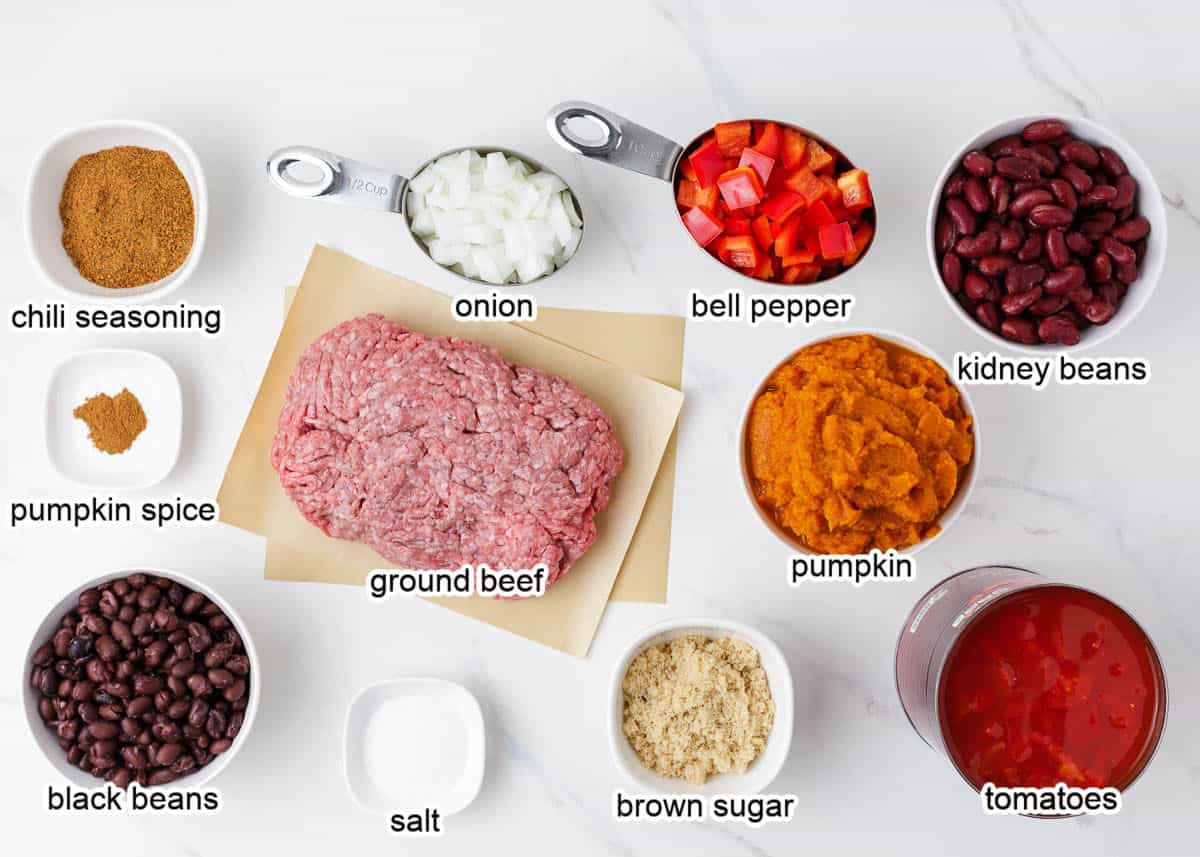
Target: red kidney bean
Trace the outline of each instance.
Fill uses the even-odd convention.
[[[1060,313],[1043,318],[1039,324],[1037,332],[1041,340],[1048,343],[1061,344],[1070,346],[1078,344],[1081,337],[1079,327],[1072,318],[1064,313]]]
[[[991,199],[988,193],[983,179],[973,174],[966,180],[963,190],[963,197],[972,210],[980,214],[986,213],[991,208]]]
[[[1070,262],[1071,258],[1065,239],[1063,229],[1051,229],[1046,231],[1045,248],[1045,254],[1046,258],[1054,268],[1059,269],[1066,267]]]
[[[975,270],[967,270],[964,280],[963,290],[967,297],[974,301],[978,301],[986,299],[992,289],[991,283],[983,276]]]
[[[1023,139],[1030,142],[1043,142],[1055,139],[1067,133],[1067,126],[1062,120],[1047,119],[1035,121],[1025,126],[1020,135]]]
[[[1099,239],[1099,249],[1110,256],[1117,266],[1136,263],[1136,256],[1132,248],[1127,245],[1120,242],[1108,235]]]
[[[1094,252],[1094,247],[1091,241],[1080,232],[1067,232],[1065,239],[1067,245],[1071,252],[1078,256],[1086,258],[1091,256]]]
[[[960,258],[953,253],[947,253],[942,257],[941,270],[944,283],[952,294],[957,294],[962,287],[963,279],[963,266]]]
[[[1089,219],[1082,222],[1079,228],[1083,234],[1094,241],[1108,233],[1116,225],[1116,215],[1111,211],[1097,211]]]
[[[965,202],[957,198],[946,200],[945,209],[951,220],[956,231],[963,236],[970,236],[975,234],[978,228],[978,222],[975,214]]]
[[[1019,230],[1010,226],[1002,228],[999,232],[999,244],[998,248],[1001,253],[1011,253],[1017,250],[1023,242],[1023,238]]]
[[[1113,150],[1107,147],[1099,147],[1098,152],[1100,164],[1106,173],[1112,178],[1116,178],[1124,175],[1128,172],[1126,164],[1120,156]]]
[[[1039,231],[1035,231],[1027,236],[1017,253],[1017,257],[1020,262],[1031,262],[1040,258],[1044,250],[1044,239],[1043,234]]]
[[[1040,265],[1022,264],[1010,268],[1005,275],[1005,289],[1010,294],[1024,293],[1043,281],[1046,276],[1046,269]]]
[[[1058,312],[1067,306],[1069,302],[1065,296],[1048,295],[1044,294],[1041,298],[1029,308],[1030,313],[1036,316],[1047,316]]]
[[[983,152],[979,150],[972,150],[963,157],[962,164],[963,168],[968,172],[980,177],[985,178],[989,177],[993,174],[994,168],[994,164],[993,159]]]
[[[1072,212],[1075,212],[1078,206],[1078,199],[1075,191],[1072,185],[1064,179],[1060,178],[1054,178],[1047,182],[1047,186],[1053,196],[1055,201]]]
[[[961,195],[967,175],[962,169],[955,171],[947,181],[947,183],[943,191],[943,195],[947,197],[956,197]]]
[[[1118,308],[1116,305],[1102,298],[1096,298],[1081,308],[1081,312],[1087,320],[1096,325],[1102,325],[1108,322],[1115,314]]]
[[[1077,308],[1081,308],[1095,298],[1094,290],[1089,286],[1085,284],[1071,290],[1066,296],[1071,304]]]
[[[1103,184],[1095,186],[1079,200],[1084,207],[1095,207],[1106,205],[1117,198],[1117,188],[1111,185]]]
[[[1079,166],[1087,170],[1093,169],[1099,165],[1100,159],[1096,149],[1086,142],[1078,139],[1073,139],[1061,145],[1058,151],[1061,158],[1066,161]]]
[[[1091,190],[1095,183],[1089,174],[1075,164],[1067,164],[1059,169],[1059,176],[1069,182],[1078,194],[1084,194]]]
[[[951,220],[947,214],[941,213],[938,217],[935,229],[935,246],[939,254],[943,254],[950,250],[954,243],[957,237],[956,231]]]
[[[1061,270],[1050,273],[1041,282],[1044,291],[1048,294],[1058,296],[1065,295],[1073,289],[1083,285],[1087,279],[1083,268],[1077,264],[1068,266]]]
[[[1041,287],[1035,286],[1025,292],[1011,293],[1005,295],[1000,304],[1001,309],[1006,315],[1011,316],[1019,315],[1039,300],[1044,295]]]
[[[1026,318],[1013,316],[1004,319],[1000,327],[1000,334],[1008,339],[1025,344],[1036,344],[1039,340],[1034,322]]]
[[[1131,206],[1136,197],[1138,186],[1136,180],[1128,175],[1122,175],[1116,179],[1116,196],[1108,202],[1109,208],[1113,210],[1123,210]]]
[[[1011,193],[1011,187],[1005,179],[999,176],[991,176],[988,180],[988,192],[992,202],[992,211],[997,215],[1003,215],[1008,209]]]
[[[1115,271],[1117,279],[1124,285],[1129,285],[1136,281],[1139,275],[1139,271],[1135,263],[1129,263],[1127,264],[1120,264],[1116,266]]]
[[[985,327],[994,332],[999,329],[1000,319],[1000,314],[995,304],[991,302],[983,302],[976,307],[975,314],[976,319]]]
[[[1021,137],[1017,135],[1008,135],[997,140],[987,146],[985,150],[988,155],[994,159],[1000,157],[1009,155],[1016,149],[1023,145]]]
[[[978,259],[995,252],[998,247],[999,239],[997,232],[985,230],[976,235],[960,238],[956,244],[954,250],[959,256],[969,259]]]
[[[1088,277],[1092,283],[1103,283],[1108,281],[1111,277],[1113,273],[1113,268],[1110,257],[1106,254],[1102,252],[1095,255],[1090,262],[1088,268]]]
[[[1061,206],[1049,204],[1036,205],[1029,213],[1027,219],[1032,225],[1040,227],[1065,227],[1071,225],[1074,221],[1074,216],[1072,212]]]
[[[1014,265],[1016,264],[1016,260],[1013,256],[995,254],[984,257],[978,261],[977,266],[979,271],[986,276],[991,277],[996,277],[1002,275]]]
[[[1007,156],[998,159],[995,163],[995,169],[998,174],[1010,179],[1024,181],[1041,180],[1041,172],[1037,163],[1027,158],[1011,156]]]
[[[1020,218],[1026,216],[1037,206],[1054,202],[1054,195],[1048,190],[1039,188],[1027,191],[1015,197],[1008,208],[1011,216]]]
[[[1041,151],[1033,147],[1018,149],[1013,156],[1026,159],[1036,164],[1039,170],[1042,175],[1053,175],[1058,166],[1058,159],[1052,152],[1048,155]]]
[[[1124,296],[1124,288],[1123,284],[1109,282],[1100,285],[1097,290],[1100,296],[1111,303],[1115,306],[1119,305]]]

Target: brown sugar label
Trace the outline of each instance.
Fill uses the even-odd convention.
[[[788,822],[794,818],[798,805],[798,797],[793,794],[775,794],[753,795],[722,794],[705,796],[694,794],[664,795],[640,794],[628,794],[619,789],[614,791],[612,807],[614,820],[624,822],[638,821],[659,822],[681,821],[685,822],[708,821],[721,823],[740,822],[751,828],[757,828],[769,823]]]

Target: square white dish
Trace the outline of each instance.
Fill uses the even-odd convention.
[[[383,814],[416,812],[435,806],[445,817],[461,811],[473,801],[481,787],[485,763],[485,737],[483,716],[478,701],[467,689],[451,681],[434,678],[397,678],[369,686],[357,695],[348,709],[345,732],[344,767],[347,784],[355,800],[367,811]],[[432,777],[411,759],[402,758],[403,750],[415,748],[424,755],[441,755],[439,771]],[[420,721],[424,716],[427,729],[422,735],[392,734],[395,728]]]
[[[177,375],[165,360],[147,352],[125,349],[95,349],[74,354],[59,365],[52,375],[47,389],[45,422],[47,451],[54,468],[65,477],[88,487],[127,490],[147,489],[165,478],[175,466],[179,453],[182,434],[182,393]],[[73,415],[74,409],[99,392],[114,396],[126,388],[138,397],[147,418],[147,426],[126,452],[114,455],[96,449],[89,438],[87,424]]]

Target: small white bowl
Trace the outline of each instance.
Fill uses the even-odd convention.
[[[485,764],[485,731],[482,711],[476,698],[463,686],[444,679],[415,677],[388,680],[367,687],[354,698],[347,712],[344,743],[344,773],[348,788],[358,804],[367,811],[382,814],[420,812],[428,806],[435,806],[444,817],[460,812],[474,800],[481,787]],[[373,745],[371,721],[389,702],[412,706],[417,698],[424,696],[425,702],[441,710],[440,724],[449,727],[443,739],[451,741],[451,747],[432,746],[432,752],[463,754],[461,769],[448,772],[446,782],[421,783],[404,776],[404,758],[390,760],[395,767],[388,775],[407,780],[400,788],[404,793],[392,793],[371,773],[375,764],[387,764],[387,760],[369,761],[368,756],[382,751]],[[421,737],[434,744],[441,743],[438,735],[429,734]]]
[[[33,264],[48,282],[67,296],[79,300],[135,303],[163,297],[181,287],[198,265],[206,237],[208,202],[204,174],[198,158],[190,146],[175,133],[161,126],[141,120],[109,120],[89,124],[63,133],[48,143],[35,160],[26,192],[26,241]],[[107,288],[88,281],[80,274],[62,246],[62,225],[59,208],[63,187],[71,167],[82,156],[117,146],[135,146],[164,151],[171,157],[189,185],[192,197],[195,227],[192,248],[187,258],[179,268],[160,280],[137,287],[122,289]]]
[[[610,750],[617,769],[643,793],[705,795],[736,794],[752,795],[763,792],[776,778],[787,760],[793,732],[794,696],[790,669],[780,647],[758,630],[739,622],[712,618],[680,618],[653,625],[635,637],[618,658],[612,674],[608,720]],[[623,680],[632,661],[645,649],[688,635],[698,635],[715,639],[731,637],[746,642],[756,649],[767,678],[775,710],[772,728],[763,752],[744,773],[726,773],[713,775],[702,786],[662,776],[644,766],[623,732],[624,709]]]
[[[50,638],[65,614],[76,607],[79,594],[102,583],[138,573],[169,579],[200,593],[219,606],[241,638],[250,664],[250,680],[249,699],[241,729],[229,749],[201,768],[161,788],[198,788],[208,783],[227,767],[248,739],[257,713],[262,684],[259,659],[247,626],[230,604],[207,585],[181,573],[158,568],[138,567],[106,573],[75,587],[49,611],[35,632],[22,662],[23,699],[27,722],[34,739],[48,761],[64,779],[78,786],[95,787],[102,785],[104,781],[82,771],[69,763],[54,734],[42,721],[38,709],[40,695],[30,684],[33,653]]]
[[[175,466],[180,450],[182,431],[182,395],[178,377],[166,361],[148,352],[123,349],[97,349],[77,353],[67,358],[53,373],[47,390],[45,411],[46,444],[50,460],[57,471],[72,481],[94,488],[136,490],[148,488],[165,478]],[[147,418],[147,426],[125,453],[112,455],[96,449],[89,438],[86,423],[73,416],[73,410],[91,396],[102,393],[114,396],[127,387],[141,402]]]
[[[902,550],[903,555],[912,556],[923,550],[947,532],[960,516],[974,489],[979,469],[980,433],[977,415],[969,394],[968,385],[955,384],[945,362],[932,349],[909,337],[890,331],[866,328],[840,330],[812,340],[800,348],[790,352],[773,366],[750,395],[744,409],[741,430],[739,434],[739,459],[742,483],[752,508],[767,527],[788,547],[800,554],[816,555],[815,551],[801,544],[796,536],[779,525],[762,507],[756,498],[747,453],[747,437],[751,407],[775,371],[805,348],[820,342],[866,334],[899,345],[932,360],[945,370],[955,388],[959,393],[965,413],[972,418],[973,454],[954,496],[938,522],[940,529],[938,533]]]
[[[1150,169],[1129,144],[1113,132],[1086,118],[1059,114],[1035,114],[1011,119],[989,127],[971,137],[949,160],[934,185],[927,214],[926,243],[927,255],[937,288],[958,318],[991,343],[1022,353],[1041,356],[1093,347],[1111,338],[1133,321],[1149,300],[1160,280],[1167,253],[1167,217],[1161,193]],[[984,149],[997,139],[1020,132],[1027,124],[1042,119],[1057,119],[1066,123],[1068,132],[1094,145],[1110,148],[1120,155],[1139,187],[1136,203],[1138,214],[1147,218],[1151,225],[1146,252],[1139,266],[1139,278],[1131,285],[1115,316],[1107,324],[1090,326],[1081,332],[1080,342],[1072,347],[1055,344],[1028,345],[1007,339],[989,330],[968,314],[944,285],[939,259],[935,247],[935,232],[942,190],[950,176],[959,166],[964,155],[973,149]]]

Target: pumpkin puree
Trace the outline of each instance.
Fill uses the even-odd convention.
[[[939,532],[938,519],[955,496],[963,469],[971,460],[974,448],[972,422],[946,373],[936,362],[900,346],[865,334],[828,340],[804,348],[773,373],[751,407],[747,438],[750,467],[757,499],[780,526],[794,534],[806,548],[823,554],[906,548]]]

